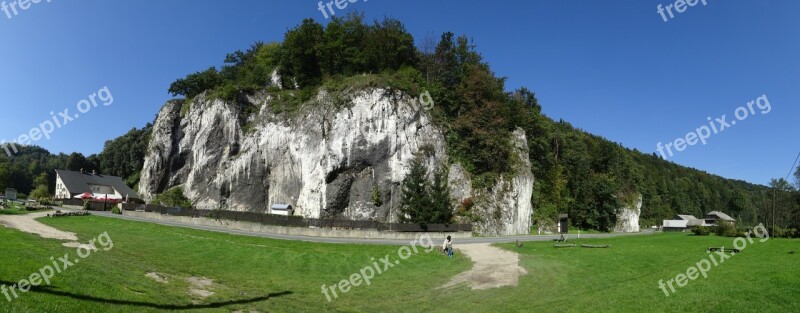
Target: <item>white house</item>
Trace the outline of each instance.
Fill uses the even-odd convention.
[[[735,223],[735,220],[726,214],[718,211],[709,212],[704,218],[699,219],[691,215],[684,215],[680,214],[676,215],[670,220],[663,220],[662,230],[666,231],[684,231],[694,226],[699,226],[703,227],[716,226],[721,222],[728,223]]]
[[[61,170],[56,170],[57,176],[55,190],[55,199],[71,199],[78,195],[86,193],[90,193],[97,197],[104,196],[110,199],[140,199],[140,196],[124,183],[120,177],[96,174],[96,172],[90,173]]]
[[[684,231],[688,229],[693,226],[708,226],[703,219],[699,219],[692,215],[678,214],[669,220],[663,220],[662,231]]]

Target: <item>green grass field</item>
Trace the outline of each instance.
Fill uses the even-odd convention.
[[[698,278],[667,298],[658,286],[658,279],[669,280],[707,256],[705,249],[710,246],[731,246],[732,238],[690,236],[686,234],[659,234],[587,240],[577,242],[611,244],[610,249],[553,248],[553,242],[530,242],[519,248],[510,243],[499,246],[521,253],[521,263],[530,273],[521,277],[519,286],[472,292],[466,287],[444,290],[436,289],[458,273],[471,267],[471,262],[457,254],[455,259],[449,259],[436,252],[415,255],[372,279],[370,287],[362,284],[328,303],[321,291],[321,284],[332,285],[387,254],[396,258],[398,246],[323,244],[245,237],[91,216],[40,220],[49,225],[77,233],[83,243],[106,231],[113,241],[113,248],[107,251],[99,250],[52,279],[52,285],[33,290],[10,302],[0,293],[0,312],[149,312],[172,311],[226,312],[255,310],[262,312],[550,312],[639,312],[643,311],[738,312],[751,311],[788,312],[800,310],[800,255],[788,252],[800,249],[799,240],[774,239],[749,245],[744,251],[709,271],[708,278]],[[66,253],[75,258],[75,249],[61,246],[61,242],[0,227],[1,255],[0,284],[11,285]],[[215,295],[202,300],[189,296],[190,285],[184,280],[191,276],[212,278]],[[169,280],[168,285],[144,276],[150,272],[163,273]]]

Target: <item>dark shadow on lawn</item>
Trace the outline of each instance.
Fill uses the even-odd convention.
[[[30,292],[44,293],[71,298],[79,300],[97,302],[107,304],[136,306],[143,307],[147,307],[164,310],[186,310],[195,309],[218,308],[238,304],[248,304],[267,300],[271,298],[283,296],[292,294],[292,291],[285,291],[274,293],[270,293],[265,296],[256,297],[254,298],[202,304],[173,305],[112,299],[107,299],[85,295],[81,295],[58,290],[49,286],[32,286]],[[11,286],[17,284],[14,282],[9,282],[0,280],[0,285]],[[8,295],[14,297],[9,290]],[[0,297],[5,298],[5,296],[0,294]],[[22,293],[17,290],[18,295]]]

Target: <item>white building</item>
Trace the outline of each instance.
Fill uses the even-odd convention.
[[[272,214],[288,216],[292,216],[294,212],[293,213],[293,208],[291,205],[287,204],[273,204],[271,207],[270,213]]]
[[[86,193],[90,193],[97,197],[100,196],[105,196],[109,198],[122,199],[140,199],[140,196],[124,183],[120,177],[104,175],[93,173],[77,172],[62,170],[56,170],[57,176],[55,190],[55,199],[71,199],[78,195]]]

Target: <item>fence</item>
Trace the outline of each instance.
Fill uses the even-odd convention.
[[[61,199],[56,201],[61,202],[63,203],[63,205],[82,206],[84,205],[84,200],[78,199]]]
[[[254,212],[246,212],[223,210],[205,210],[190,208],[172,208],[154,205],[138,204],[122,204],[122,210],[153,212],[165,215],[193,217],[198,218],[203,217],[208,218],[259,223],[265,225],[296,227],[307,227],[355,229],[375,229],[380,231],[415,232],[456,232],[463,231],[472,232],[472,224],[429,224],[425,225],[397,223],[384,223],[376,221],[364,221],[337,219],[326,219],[306,218],[299,216],[286,216]]]
[[[113,203],[109,203],[89,201],[89,210],[98,211],[107,211],[112,209],[114,205]],[[85,207],[85,200],[77,199],[63,199],[56,202],[62,202],[62,205],[67,205]]]

